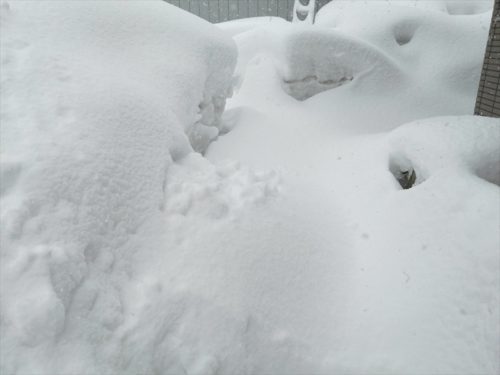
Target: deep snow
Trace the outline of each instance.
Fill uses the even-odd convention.
[[[11,2],[2,2],[1,191],[1,316],[0,367],[2,373],[144,373],[233,374],[240,373],[409,374],[497,374],[500,370],[500,232],[500,120],[467,116],[472,112],[491,12],[489,1],[336,1],[323,8],[312,28],[271,18],[240,20],[214,26],[162,2]],[[408,169],[416,172],[415,186],[403,191],[396,178]],[[221,114],[233,84],[236,92]]]
[[[130,301],[126,300],[127,282],[136,283],[133,257],[151,250],[154,239],[163,232],[149,233],[165,222],[166,174],[170,166],[196,149],[203,149],[216,134],[225,99],[231,90],[231,76],[236,59],[235,43],[211,25],[162,2],[44,2],[2,2],[1,26],[2,114],[1,161],[2,199],[1,203],[2,245],[1,359],[2,373],[100,373],[122,371],[137,351],[132,349],[122,356],[121,352],[129,343],[116,332],[129,323]],[[151,372],[152,365],[141,370]],[[164,246],[154,250],[162,253]]]

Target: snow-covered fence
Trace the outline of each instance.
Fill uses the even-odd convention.
[[[475,114],[480,115],[496,117],[500,117],[500,0],[495,0],[495,4],[492,19],[488,42],[486,50],[484,62],[478,93],[475,110]]]
[[[292,20],[295,0],[164,0],[209,21],[214,23],[243,18],[265,16],[274,16],[283,18],[290,21]],[[316,10],[331,0],[316,0]]]

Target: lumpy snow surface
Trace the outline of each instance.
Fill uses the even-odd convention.
[[[313,26],[294,25],[276,18],[245,19],[213,26],[164,2],[8,1],[1,5],[1,309],[0,372],[9,374],[497,374],[500,370],[500,189],[500,120],[471,116],[492,12],[490,1],[334,1],[321,9]],[[413,175],[405,190],[399,181]]]
[[[138,299],[129,299],[130,284],[135,287],[142,283],[134,261],[149,254],[169,252],[160,238],[165,231],[166,194],[170,187],[168,173],[174,162],[192,153],[193,149],[203,150],[216,136],[226,97],[231,92],[231,79],[236,57],[234,42],[211,25],[162,2],[131,2],[43,1],[43,2],[2,2],[1,24],[2,116],[1,160],[2,322],[1,359],[2,373],[102,373],[163,371],[170,368],[169,357],[182,361],[177,352],[161,357],[165,363],[154,363],[155,352],[163,340],[152,336],[162,334],[174,320],[167,318],[164,326],[152,319],[150,329],[143,325],[144,337],[135,342],[136,319],[145,319],[140,312],[132,312]],[[218,181],[216,171],[204,171],[208,177]]]

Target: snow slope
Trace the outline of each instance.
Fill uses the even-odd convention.
[[[490,14],[484,2],[335,2],[321,10],[315,27],[299,27],[274,19],[241,20],[214,27],[163,2],[2,2],[1,193],[1,308],[0,373],[10,373],[294,374],[494,374],[499,372],[500,194],[500,121],[464,115],[472,111]],[[416,185],[404,191],[396,178],[409,169],[416,172]],[[237,92],[221,114],[233,82]]]
[[[242,92],[248,87],[272,85],[280,86],[293,97],[300,100],[310,99],[296,105],[306,108],[318,122],[335,118],[337,129],[352,133],[385,131],[417,118],[455,114],[470,114],[473,109],[491,15],[491,11],[481,12],[491,6],[491,1],[468,1],[472,15],[454,15],[439,11],[448,6],[457,8],[462,2],[352,1],[333,1],[320,10],[313,28],[272,22],[265,25],[259,20],[259,26],[234,35],[239,51],[238,75],[242,78],[248,73],[245,86],[241,88]],[[222,29],[228,29],[232,23],[222,25]]]
[[[231,87],[231,77],[236,57],[234,43],[211,25],[162,2],[2,2],[1,25],[2,62],[1,213],[2,230],[1,287],[1,373],[100,373],[121,371],[127,368],[132,353],[122,355],[116,330],[127,322],[129,303],[124,296],[128,282],[134,278],[133,258],[154,246],[151,241],[162,233],[146,233],[164,221],[167,172],[174,162],[198,149],[203,149],[218,132],[218,121]]]
[[[400,127],[405,122],[437,115],[464,115],[472,112],[491,13],[491,4],[462,3],[471,15],[448,15],[446,3],[457,11],[458,3],[375,2],[333,2],[319,13],[316,26],[298,29],[292,25],[260,22],[238,34],[229,22],[220,26],[232,34],[239,48],[238,66],[239,86],[223,118],[232,130],[211,145],[206,156],[215,162],[232,158],[258,169],[278,171],[281,189],[271,208],[248,220],[240,235],[232,231],[231,238],[244,237],[245,247],[255,249],[261,267],[250,281],[257,294],[250,307],[299,346],[290,350],[290,358],[306,365],[306,370],[297,366],[296,373],[355,374],[494,374],[500,371],[499,353],[500,213],[500,120],[466,116],[451,116],[421,120]],[[416,186],[404,191],[397,181],[398,174],[408,170],[416,170]],[[277,358],[269,365],[261,363],[260,373],[276,371]]]

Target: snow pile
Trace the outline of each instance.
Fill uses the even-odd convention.
[[[265,75],[270,84],[277,85],[294,98],[306,102],[301,105],[310,109],[312,113],[321,112],[329,106],[330,115],[345,132],[387,131],[402,123],[425,117],[454,114],[458,115],[471,113],[474,106],[491,16],[491,1],[446,2],[434,1],[333,1],[319,10],[315,25],[310,27],[271,22],[266,25],[261,21],[239,33],[235,33],[236,28],[231,22],[220,25],[224,29],[231,29],[238,46],[240,56],[237,69],[241,81],[258,65],[256,76],[261,77]],[[255,78],[245,80],[247,85],[255,85]]]
[[[498,121],[492,118],[479,119],[471,117],[461,117],[457,118],[444,118],[439,121],[434,120],[420,121],[400,127],[391,134],[391,142],[393,149],[390,161],[392,170],[413,169],[417,177],[416,183],[422,182],[429,178],[441,178],[450,174],[466,175],[471,173],[496,185],[500,185],[500,155],[499,151],[500,139],[500,129]]]
[[[369,43],[397,61],[408,77],[409,85],[416,85],[416,79],[419,85],[425,87],[426,95],[432,94],[431,89],[442,94],[460,94],[456,100],[462,100],[459,107],[468,109],[466,103],[477,86],[482,59],[491,17],[491,2],[487,1],[466,2],[477,11],[465,16],[458,16],[437,11],[424,7],[428,2],[413,2],[417,7],[397,1],[393,2],[375,2],[369,8],[358,2],[333,2],[322,9],[317,18],[317,28],[332,28],[357,37]],[[440,2],[459,7],[461,2]],[[434,7],[439,6],[440,1],[431,1]],[[381,18],[385,22],[378,22]]]
[[[500,300],[497,292],[500,281],[499,192],[500,120],[468,116],[453,116],[424,119],[435,115],[472,114],[491,15],[491,3],[465,2],[461,16],[445,10],[453,2],[334,2],[319,13],[317,26],[306,27],[259,21],[237,34],[231,22],[219,26],[235,38],[240,53],[237,66],[239,85],[224,117],[232,130],[212,143],[206,155],[211,161],[236,160],[253,168],[277,170],[280,180],[278,194],[256,210],[247,210],[224,238],[215,241],[220,258],[211,257],[212,265],[231,263],[231,271],[218,276],[227,282],[224,293],[245,298],[233,298],[253,320],[248,329],[269,352],[277,349],[268,345],[277,338],[286,338],[288,357],[261,358],[257,372],[273,374],[280,365],[283,373],[367,374],[393,373],[450,374],[499,373]],[[399,175],[410,170],[416,173],[415,185],[404,191],[398,181]],[[262,336],[262,327],[276,327],[268,336]],[[246,358],[255,359],[258,354],[252,349]]]
[[[464,374],[475,373],[496,374],[498,370],[500,300],[498,294],[500,255],[499,251],[500,201],[499,187],[494,182],[499,180],[500,124],[498,120],[468,116],[437,118],[402,126],[390,133],[376,136],[342,137],[302,117],[304,113],[283,102],[269,104],[269,112],[260,116],[243,108],[235,129],[214,143],[207,155],[213,161],[235,158],[255,167],[280,169],[281,185],[279,199],[255,213],[248,212],[243,225],[238,225],[223,242],[238,246],[238,258],[230,263],[240,272],[224,291],[243,288],[246,303],[244,311],[265,320],[267,326],[278,328],[270,337],[286,337],[290,346],[288,360],[298,363],[299,372],[333,374],[383,373]],[[409,166],[416,170],[418,183],[408,190],[402,190],[394,174]],[[287,362],[274,357],[270,362],[261,361],[260,372],[273,372],[277,363],[284,367]],[[256,154],[251,147],[264,133],[268,135]],[[258,333],[260,322],[256,319],[252,329]],[[273,350],[263,338],[260,346]]]
[[[2,74],[1,119],[2,123],[1,192],[2,251],[1,260],[1,359],[2,373],[92,373],[119,372],[134,358],[125,351],[121,359],[116,331],[126,320],[129,302],[124,294],[127,281],[135,278],[132,258],[148,250],[165,251],[153,241],[163,232],[151,232],[166,223],[164,217],[168,170],[175,161],[191,153],[193,149],[202,150],[217,136],[220,117],[231,88],[231,78],[236,58],[234,43],[213,26],[163,2],[43,2],[3,2],[1,17],[1,66]]]
[[[7,373],[241,374],[248,373],[324,374],[395,373],[450,374],[499,373],[500,253],[499,120],[465,116],[441,117],[401,124],[439,114],[461,114],[471,112],[490,15],[479,2],[372,2],[334,2],[322,10],[314,27],[298,26],[271,18],[230,22],[216,28],[163,2],[80,2],[2,3],[2,22],[1,309],[0,371]],[[235,67],[237,91],[222,114]],[[397,180],[414,171],[415,183],[405,191]]]

